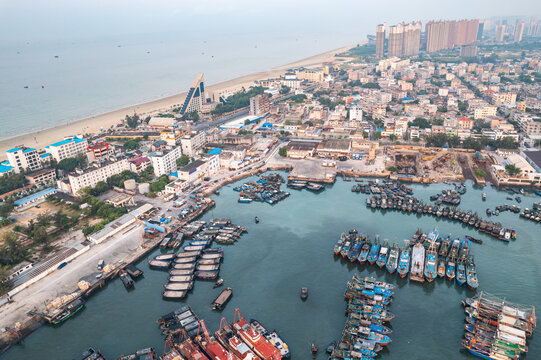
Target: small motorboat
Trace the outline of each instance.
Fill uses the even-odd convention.
[[[317,344],[316,346],[313,342],[311,345],[311,351],[314,356],[317,354],[318,350]]]
[[[303,301],[305,301],[308,297],[308,288],[303,288],[305,287],[301,288],[301,294],[300,296]]]
[[[254,220],[257,225],[259,223],[259,219],[256,215],[254,219]]]
[[[222,285],[224,281],[221,277],[220,279],[217,280],[214,285],[213,288],[216,288]]]

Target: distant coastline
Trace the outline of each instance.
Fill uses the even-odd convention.
[[[126,107],[109,112],[74,121],[70,123],[56,126],[51,128],[29,133],[6,139],[0,141],[0,158],[4,159],[6,150],[19,145],[24,145],[41,149],[53,142],[61,139],[65,136],[75,134],[98,133],[101,128],[106,129],[121,122],[125,117],[135,112],[145,116],[152,113],[168,110],[183,102],[187,92],[181,93],[155,100]],[[267,71],[257,72],[219,83],[207,86],[207,89],[213,92],[234,91],[249,86],[256,80],[282,75],[288,68],[302,66],[316,66],[336,59],[335,54],[342,53],[354,45],[339,48],[277,67]]]

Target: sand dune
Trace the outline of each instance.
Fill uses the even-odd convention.
[[[5,159],[5,151],[13,147],[20,145],[24,145],[40,149],[56,141],[63,139],[64,136],[75,134],[99,133],[101,128],[107,129],[114,125],[119,123],[124,119],[126,115],[131,115],[135,112],[144,116],[155,112],[164,111],[176,106],[184,101],[187,92],[183,92],[175,95],[152,101],[127,107],[110,112],[83,119],[67,124],[48,129],[11,138],[0,141],[0,158]],[[289,68],[301,66],[316,66],[324,62],[336,60],[334,55],[350,48],[352,46],[347,46],[304,59],[288,64],[276,67],[268,71],[254,73],[227,81],[208,86],[207,89],[212,92],[217,93],[237,90],[243,87],[248,87],[253,84],[254,80],[276,77],[283,74]]]

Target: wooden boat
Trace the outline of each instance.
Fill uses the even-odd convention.
[[[217,278],[219,273],[219,271],[195,271],[195,276],[197,279],[204,280],[213,280]]]
[[[182,264],[195,263],[197,259],[197,257],[186,257],[182,258],[177,258],[174,260],[174,264]]]
[[[132,264],[130,264],[125,267],[126,272],[134,279],[135,279],[143,275],[143,271],[142,271]]]
[[[169,275],[172,276],[178,276],[193,275],[194,270],[193,269],[181,270],[175,269],[173,269],[169,271]]]
[[[212,264],[208,265],[202,264],[197,264],[196,266],[196,270],[199,271],[218,271],[220,267],[220,264],[218,263],[216,264]]]
[[[188,252],[181,252],[176,254],[176,258],[187,258],[196,257],[200,255],[200,252],[198,251],[190,251]]]
[[[440,247],[438,251],[438,255],[443,258],[446,258],[448,255],[451,244],[450,238],[448,236],[447,238],[443,240]]]
[[[234,354],[240,359],[245,360],[257,360],[259,359],[251,349],[243,342],[235,334],[229,326],[225,318],[222,318],[220,322],[220,326],[218,330],[215,334],[216,339],[225,347]]]
[[[470,255],[467,260],[466,265],[466,282],[469,289],[473,291],[477,289],[479,285],[477,275],[476,269],[473,256]]]
[[[446,260],[445,258],[440,256],[438,259],[437,274],[440,277],[445,277],[446,273]]]
[[[232,327],[236,334],[263,360],[279,360],[282,358],[279,350],[277,349],[271,344],[256,330],[246,321],[239,309],[236,309]]]
[[[186,263],[184,264],[175,264],[173,265],[173,269],[180,270],[192,270],[195,268],[195,264],[193,263]]]
[[[401,252],[400,257],[398,264],[397,271],[400,277],[403,278],[408,274],[410,266],[410,258],[411,252],[409,244],[409,242],[407,242],[404,246]]]
[[[392,274],[396,271],[398,264],[400,251],[398,246],[395,242],[392,247],[390,251],[389,256],[386,263],[386,268],[390,274]]]
[[[193,275],[188,275],[180,276],[174,275],[169,277],[169,282],[176,283],[190,282],[193,281]]]
[[[389,245],[387,240],[384,240],[384,242],[380,249],[380,251],[378,257],[376,261],[376,265],[381,268],[386,264],[389,253]]]
[[[223,279],[218,279],[215,283],[213,287],[214,288],[216,288],[222,285],[224,281]]]
[[[158,260],[169,261],[173,260],[176,256],[176,254],[174,253],[171,253],[167,254],[161,254],[154,257],[154,260]]]
[[[119,276],[122,282],[126,289],[130,289],[134,287],[134,282],[130,275],[124,270],[122,270],[119,274]]]
[[[425,256],[425,248],[420,242],[414,245],[412,252],[411,259],[410,280],[424,282],[424,276],[423,276]]]
[[[446,276],[448,280],[452,281],[455,280],[458,255],[460,245],[460,241],[456,238],[453,242],[448,259],[447,260]]]
[[[166,290],[162,293],[162,297],[165,299],[175,300],[179,300],[183,299],[187,295],[187,291],[180,291]]]
[[[213,265],[221,263],[219,258],[214,258],[216,259],[202,259],[197,262],[198,265]]]
[[[171,264],[171,262],[170,261],[154,260],[150,260],[149,263],[149,265],[151,269],[162,270],[167,270],[170,268]]]
[[[230,299],[231,298],[233,293],[231,288],[227,288],[223,289],[219,295],[217,297],[211,304],[213,310],[222,310],[223,308]]]
[[[172,282],[165,285],[165,290],[180,291],[187,291],[192,289],[194,283],[195,282],[191,281],[189,282]]]
[[[458,259],[457,263],[456,280],[458,284],[458,285],[462,286],[466,281],[466,263],[465,265],[466,259],[462,256]]]

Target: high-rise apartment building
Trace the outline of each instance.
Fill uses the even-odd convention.
[[[498,42],[503,42],[504,37],[506,28],[506,25],[502,25],[497,25],[496,28],[495,32],[496,34],[495,41]]]
[[[483,22],[479,22],[478,30],[477,35],[477,40],[480,41],[482,40],[483,34],[485,23]]]
[[[41,168],[42,167],[37,150],[33,148],[23,147],[25,146],[20,146],[6,151],[7,158],[9,165],[15,173],[19,173],[25,170],[31,170],[33,171]]]
[[[270,111],[270,105],[269,98],[267,94],[260,94],[250,98],[250,115],[255,116],[262,116],[266,114]]]
[[[69,158],[73,158],[80,154],[85,153],[87,145],[87,140],[76,137],[71,137],[58,142],[51,144],[44,149],[58,162],[64,159]]]
[[[202,105],[205,101],[204,74],[200,72],[194,80],[181,109],[180,114],[182,115],[195,111],[199,111]]]
[[[514,34],[514,42],[518,42],[522,41],[525,26],[525,22],[521,21],[516,24]]]
[[[385,51],[385,24],[378,24],[376,28],[376,57],[384,57]]]
[[[389,27],[388,52],[387,50],[388,57],[397,57],[417,55],[419,53],[421,32],[422,26],[420,22],[413,22],[408,24],[402,23]]]
[[[426,48],[427,52],[433,52],[445,49],[450,49],[456,46],[460,46],[472,44],[477,40],[479,28],[479,22],[478,18],[473,20],[464,20],[456,21],[452,20],[446,21],[431,21],[425,25]]]

